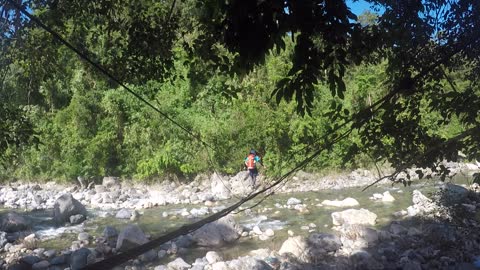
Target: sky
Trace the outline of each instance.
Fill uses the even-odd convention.
[[[351,0],[347,0],[347,5],[351,10],[354,14],[358,16],[366,10],[370,10],[370,4],[363,0],[353,1]]]

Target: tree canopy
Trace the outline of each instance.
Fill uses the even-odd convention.
[[[337,144],[313,166],[322,167],[342,164],[359,165],[366,156],[374,162],[385,160],[400,169],[412,166],[437,168],[438,160],[457,160],[459,150],[470,159],[479,159],[479,137],[480,3],[466,0],[405,1],[367,0],[379,14],[365,13],[358,17],[351,12],[346,1],[332,0],[286,1],[274,0],[126,1],[1,0],[0,96],[8,113],[2,113],[2,134],[8,134],[0,145],[4,163],[15,174],[33,177],[116,174],[143,177],[165,174],[190,174],[207,170],[209,162],[229,173],[239,168],[235,160],[241,160],[239,152],[253,145],[264,152],[279,173],[290,158],[296,161],[344,135],[351,139]],[[20,4],[90,58],[149,100],[156,100],[161,108],[215,147],[213,154],[191,145],[190,138],[162,119],[153,116],[137,99],[121,91],[113,81],[105,77],[39,26],[21,15],[11,2]],[[33,146],[29,141],[34,132],[41,143]],[[13,158],[7,153],[21,153]]]

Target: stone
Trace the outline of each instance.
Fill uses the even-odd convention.
[[[368,228],[362,225],[354,224],[346,224],[341,227],[340,231],[341,235],[340,234],[340,239],[342,243],[342,248],[344,252],[348,254],[357,251],[355,250],[365,249],[371,247],[379,241],[379,235],[377,231],[371,228]]]
[[[50,250],[48,250],[44,252],[43,253],[44,256],[49,259],[54,257],[56,254],[56,250],[52,249]]]
[[[391,202],[395,201],[395,198],[391,195],[389,191],[385,191],[383,194],[382,199],[383,202]]]
[[[236,241],[240,236],[238,232],[239,230],[239,226],[236,222],[232,215],[229,215],[211,223],[205,225],[196,231],[192,233],[192,238],[195,243],[200,246],[213,247],[217,247],[229,243]]]
[[[166,266],[162,265],[159,265],[155,267],[154,270],[168,270]]]
[[[406,234],[408,230],[408,229],[401,225],[400,224],[392,223],[390,226],[389,230],[393,235],[400,236],[402,234]]]
[[[330,252],[337,251],[341,246],[341,241],[339,237],[335,235],[324,233],[313,233],[308,236],[307,243],[312,247],[317,250],[320,249],[325,251],[326,252]]]
[[[108,188],[109,188],[120,185],[120,181],[118,177],[115,177],[110,176],[106,177],[103,177],[102,181],[102,185]]]
[[[340,200],[336,200],[330,201],[332,200],[325,200],[320,203],[325,206],[340,207],[349,207],[358,206],[359,204],[359,203],[356,199],[348,197],[343,200],[339,201]]]
[[[232,268],[229,268],[226,262],[217,262],[215,263],[211,266],[212,270],[229,270]]]
[[[88,257],[91,253],[89,249],[87,248],[80,248],[72,253],[70,260],[70,269],[73,270],[77,270],[87,266],[88,261]]]
[[[269,228],[270,229],[266,229],[264,234],[269,237],[273,237],[275,234],[274,230]]]
[[[205,256],[209,264],[213,264],[217,262],[223,261],[223,259],[217,252],[213,251],[209,251]]]
[[[164,250],[159,250],[161,251],[158,251],[157,255],[158,259],[163,259],[167,254],[168,253]]]
[[[142,230],[136,225],[129,225],[123,229],[120,233],[117,240],[116,249],[121,252],[125,251],[132,248],[145,243],[149,241],[148,240],[146,236]]]
[[[53,265],[61,265],[67,263],[68,259],[68,256],[66,255],[61,255],[57,256],[50,260],[50,263]]]
[[[81,241],[88,241],[90,237],[90,235],[89,234],[85,232],[82,232],[78,234],[78,238],[77,239]]]
[[[70,216],[80,214],[86,216],[87,214],[85,207],[81,203],[75,199],[73,197],[69,192],[60,196],[56,201],[54,205],[53,217],[55,222],[58,224],[62,224],[69,221]]]
[[[257,225],[253,227],[252,231],[257,235],[262,235],[263,233],[261,229],[260,230],[259,225],[258,227]]]
[[[444,201],[450,204],[454,204],[459,203],[464,201],[468,194],[468,189],[464,187],[450,183],[446,183],[443,187],[443,194],[442,194]]]
[[[50,264],[47,260],[42,260],[44,261],[41,261],[32,265],[32,270],[44,270],[49,269],[47,268],[51,265]]]
[[[0,249],[4,247],[8,242],[6,235],[8,234],[4,233],[6,232],[0,231]]]
[[[139,256],[139,258],[141,261],[146,263],[151,262],[158,258],[158,253],[154,250],[150,250],[145,253]]]
[[[363,209],[351,209],[345,210],[341,212],[335,212],[331,213],[333,224],[337,226],[340,226],[344,224],[356,224],[371,225],[375,225],[376,221],[377,215],[373,213],[368,210],[361,208]]]
[[[30,221],[25,217],[17,213],[13,212],[10,212],[5,214],[0,217],[0,231],[2,231],[10,233],[22,231],[29,229],[30,225]]]
[[[190,268],[191,266],[191,265],[187,263],[181,258],[178,258],[173,261],[167,264],[167,268],[170,270],[186,270]]]
[[[413,216],[419,214],[426,214],[430,213],[434,211],[438,208],[434,202],[430,199],[417,190],[414,190],[413,193],[412,199],[413,205],[413,209],[407,208],[407,211],[409,216]]]
[[[211,191],[214,197],[218,199],[218,200],[222,200],[230,198],[231,194],[230,187],[228,187],[228,181],[227,181],[221,177],[223,176],[216,174],[218,173],[214,173],[211,178]]]
[[[297,199],[292,197],[291,199],[290,197],[287,201],[287,205],[292,206],[297,205],[302,203],[301,200]]]
[[[132,211],[127,209],[122,209],[117,212],[115,217],[119,219],[130,219],[132,215]]]
[[[23,257],[20,260],[20,261],[25,263],[29,265],[32,265],[41,261],[41,260],[38,256],[28,255]]]
[[[107,191],[106,187],[103,185],[95,185],[95,192],[98,193],[102,193]]]
[[[308,261],[308,245],[306,239],[301,236],[296,236],[294,237],[289,237],[282,245],[279,251],[279,254],[283,254],[290,253],[301,261],[306,262]]]
[[[86,220],[86,217],[85,216],[81,214],[76,214],[78,215],[71,215],[69,219],[71,224],[79,224]]]

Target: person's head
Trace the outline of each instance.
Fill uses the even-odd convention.
[[[256,155],[256,151],[253,149],[251,149],[250,152],[250,154]]]

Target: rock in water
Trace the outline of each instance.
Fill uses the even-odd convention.
[[[30,223],[27,219],[27,218],[17,213],[13,212],[10,212],[0,217],[0,231],[11,232],[9,233],[16,232],[26,230],[30,227]]]
[[[356,199],[352,198],[348,197],[350,198],[345,198],[345,199],[341,201],[337,200],[332,200],[334,201],[328,200],[323,200],[321,204],[326,206],[341,207],[349,207],[358,206],[359,204],[359,203]]]
[[[205,225],[196,231],[192,235],[192,239],[200,246],[214,247],[221,246],[227,243],[230,243],[238,239],[240,236],[238,233],[239,230],[238,225],[234,219],[233,216],[229,215],[220,219],[216,221]]]
[[[373,213],[366,209],[350,209],[340,212],[335,212],[331,214],[332,218],[333,224],[337,226],[340,226],[344,224],[356,224],[371,225],[375,225],[377,214]]]
[[[57,224],[62,224],[69,221],[70,216],[80,214],[86,216],[87,214],[85,207],[81,203],[75,199],[73,197],[70,193],[66,193],[68,194],[64,194],[57,199],[54,205],[54,219]]]
[[[282,245],[279,251],[279,254],[283,254],[290,253],[294,255],[294,257],[299,259],[300,261],[307,262],[309,258],[308,255],[308,245],[306,239],[301,236],[296,236],[294,237],[289,237]]]
[[[145,243],[149,241],[148,240],[143,231],[136,225],[129,225],[123,229],[120,233],[117,240],[117,244],[116,247],[118,251],[125,251],[132,248]]]

